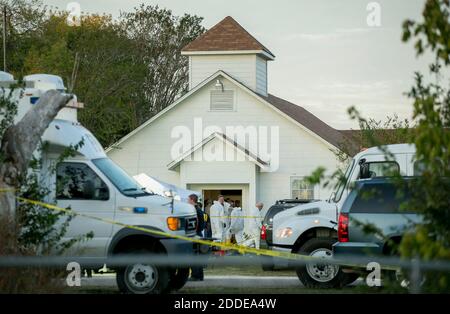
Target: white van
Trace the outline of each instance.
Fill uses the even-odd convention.
[[[415,160],[415,146],[410,144],[395,144],[382,147],[375,147],[367,149],[354,156],[345,172],[345,178],[334,193],[333,192],[329,200],[322,200],[296,206],[288,209],[275,215],[273,221],[273,250],[285,251],[327,259],[332,256],[332,246],[337,240],[337,222],[339,211],[351,189],[352,183],[359,179],[384,176],[386,171],[396,170],[403,176],[412,176],[421,167]],[[310,287],[327,288],[345,285],[357,279],[351,274],[344,274],[338,266],[322,264],[310,264],[304,267],[300,267],[296,269],[299,278],[303,284]]]
[[[72,239],[93,232],[93,239],[79,242],[66,253],[80,255],[84,257],[105,257],[117,254],[128,254],[145,252],[163,254],[191,254],[195,250],[192,242],[171,238],[170,235],[195,237],[197,220],[195,208],[189,204],[146,192],[134,179],[107,157],[102,147],[93,134],[77,122],[77,109],[82,106],[75,99],[66,107],[62,109],[43,135],[42,140],[48,143],[48,148],[42,153],[43,169],[49,169],[52,164],[56,167],[56,172],[44,172],[40,174],[42,181],[51,191],[48,202],[56,201],[56,205],[63,208],[70,208],[77,213],[93,216],[107,220],[112,220],[128,225],[164,232],[169,236],[156,235],[77,215],[71,220],[64,240]],[[147,293],[160,293],[181,288],[189,277],[189,268],[173,269],[147,264],[134,264],[116,270],[118,286],[122,292],[142,294]],[[20,120],[46,90],[52,89],[65,90],[61,78],[52,75],[41,74],[23,77],[27,87],[21,93],[15,91],[14,96],[18,101],[18,114],[15,121]],[[58,158],[65,148],[78,144],[82,141],[83,145],[77,150],[75,155],[57,164]],[[0,77],[8,80],[1,82],[2,87],[14,82],[11,77],[2,72]],[[9,93],[9,89],[4,89],[5,93]],[[91,265],[99,268],[103,265]]]

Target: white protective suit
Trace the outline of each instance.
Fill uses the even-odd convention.
[[[245,229],[244,231],[246,240],[245,243],[248,246],[253,246],[258,249],[260,248],[260,235],[262,224],[262,219],[261,214],[259,208],[253,207],[248,214],[249,217],[245,219]]]
[[[228,218],[228,210],[229,204],[225,202],[223,206],[219,201],[214,201],[212,206],[210,208],[210,216],[212,233],[212,237],[218,239],[222,242],[226,241],[226,236],[229,225],[227,225]]]
[[[244,240],[243,236],[244,228],[244,219],[242,218],[243,214],[242,209],[239,207],[235,207],[231,213],[230,233],[235,235],[235,238],[238,245],[242,245]]]

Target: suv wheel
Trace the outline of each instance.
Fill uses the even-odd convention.
[[[297,267],[296,270],[297,275],[300,280],[306,287],[313,288],[331,288],[342,287],[348,282],[347,275],[342,271],[338,265],[329,264],[323,263],[311,263],[304,266]],[[296,253],[301,255],[305,255],[326,260],[332,257],[332,246],[336,241],[335,239],[327,238],[314,238],[309,240],[298,249]]]
[[[124,268],[121,268],[117,270],[116,280],[120,291],[124,293],[135,294],[160,294],[166,291],[169,283],[169,273],[167,269],[163,267],[150,264],[138,263],[140,264],[131,264]],[[130,251],[129,254],[142,254],[149,253],[149,251],[137,250],[133,251]]]

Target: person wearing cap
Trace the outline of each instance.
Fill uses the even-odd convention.
[[[188,198],[188,203],[194,206],[196,210],[197,214],[197,227],[196,231],[197,235],[203,237],[203,230],[205,229],[204,214],[204,213],[199,204],[198,200],[198,196],[195,194],[191,194]],[[203,281],[204,277],[203,267],[202,265],[198,265],[191,268],[191,280],[194,281]]]

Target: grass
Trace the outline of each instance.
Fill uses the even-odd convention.
[[[270,287],[260,288],[256,287],[250,288],[241,288],[219,287],[197,287],[199,288],[187,287],[182,289],[175,294],[268,294],[266,295],[275,294],[325,294],[323,293],[332,294],[340,294],[345,293],[350,294],[355,293],[356,290],[352,287],[343,289],[329,289],[325,290],[315,289],[310,289],[299,286],[300,287],[290,287],[286,288],[280,287]]]
[[[185,287],[174,293],[179,294],[341,294],[400,293],[406,293],[404,289],[393,290],[392,288],[371,288],[363,284],[355,286],[351,286],[339,289],[313,289],[304,287],[299,284],[298,287],[243,287],[231,287],[205,286]],[[227,275],[256,276],[272,276],[276,277],[289,276],[296,276],[295,270],[286,270],[264,271],[258,266],[214,266],[208,266],[205,270],[205,276],[222,276]],[[84,286],[86,287],[76,287],[68,288],[63,292],[70,294],[76,293],[85,294],[119,294],[118,288],[114,286],[108,287]]]
[[[205,268],[204,272],[206,276],[211,275],[230,275],[253,276],[273,276],[277,277],[284,276],[296,276],[295,270],[287,270],[283,269],[281,270],[267,271],[263,271],[261,266],[251,266],[225,266],[227,267],[219,266],[209,266]]]
[[[185,287],[173,294],[268,294],[266,295],[275,294],[360,294],[375,293],[379,292],[383,293],[382,291],[374,290],[361,289],[361,287],[348,287],[340,289],[328,289],[324,290],[320,289],[311,289],[298,286],[300,287],[267,287],[261,288],[257,287],[247,288],[217,287]],[[119,292],[116,287],[82,287],[78,288],[67,289],[65,293],[72,294],[118,294]]]

